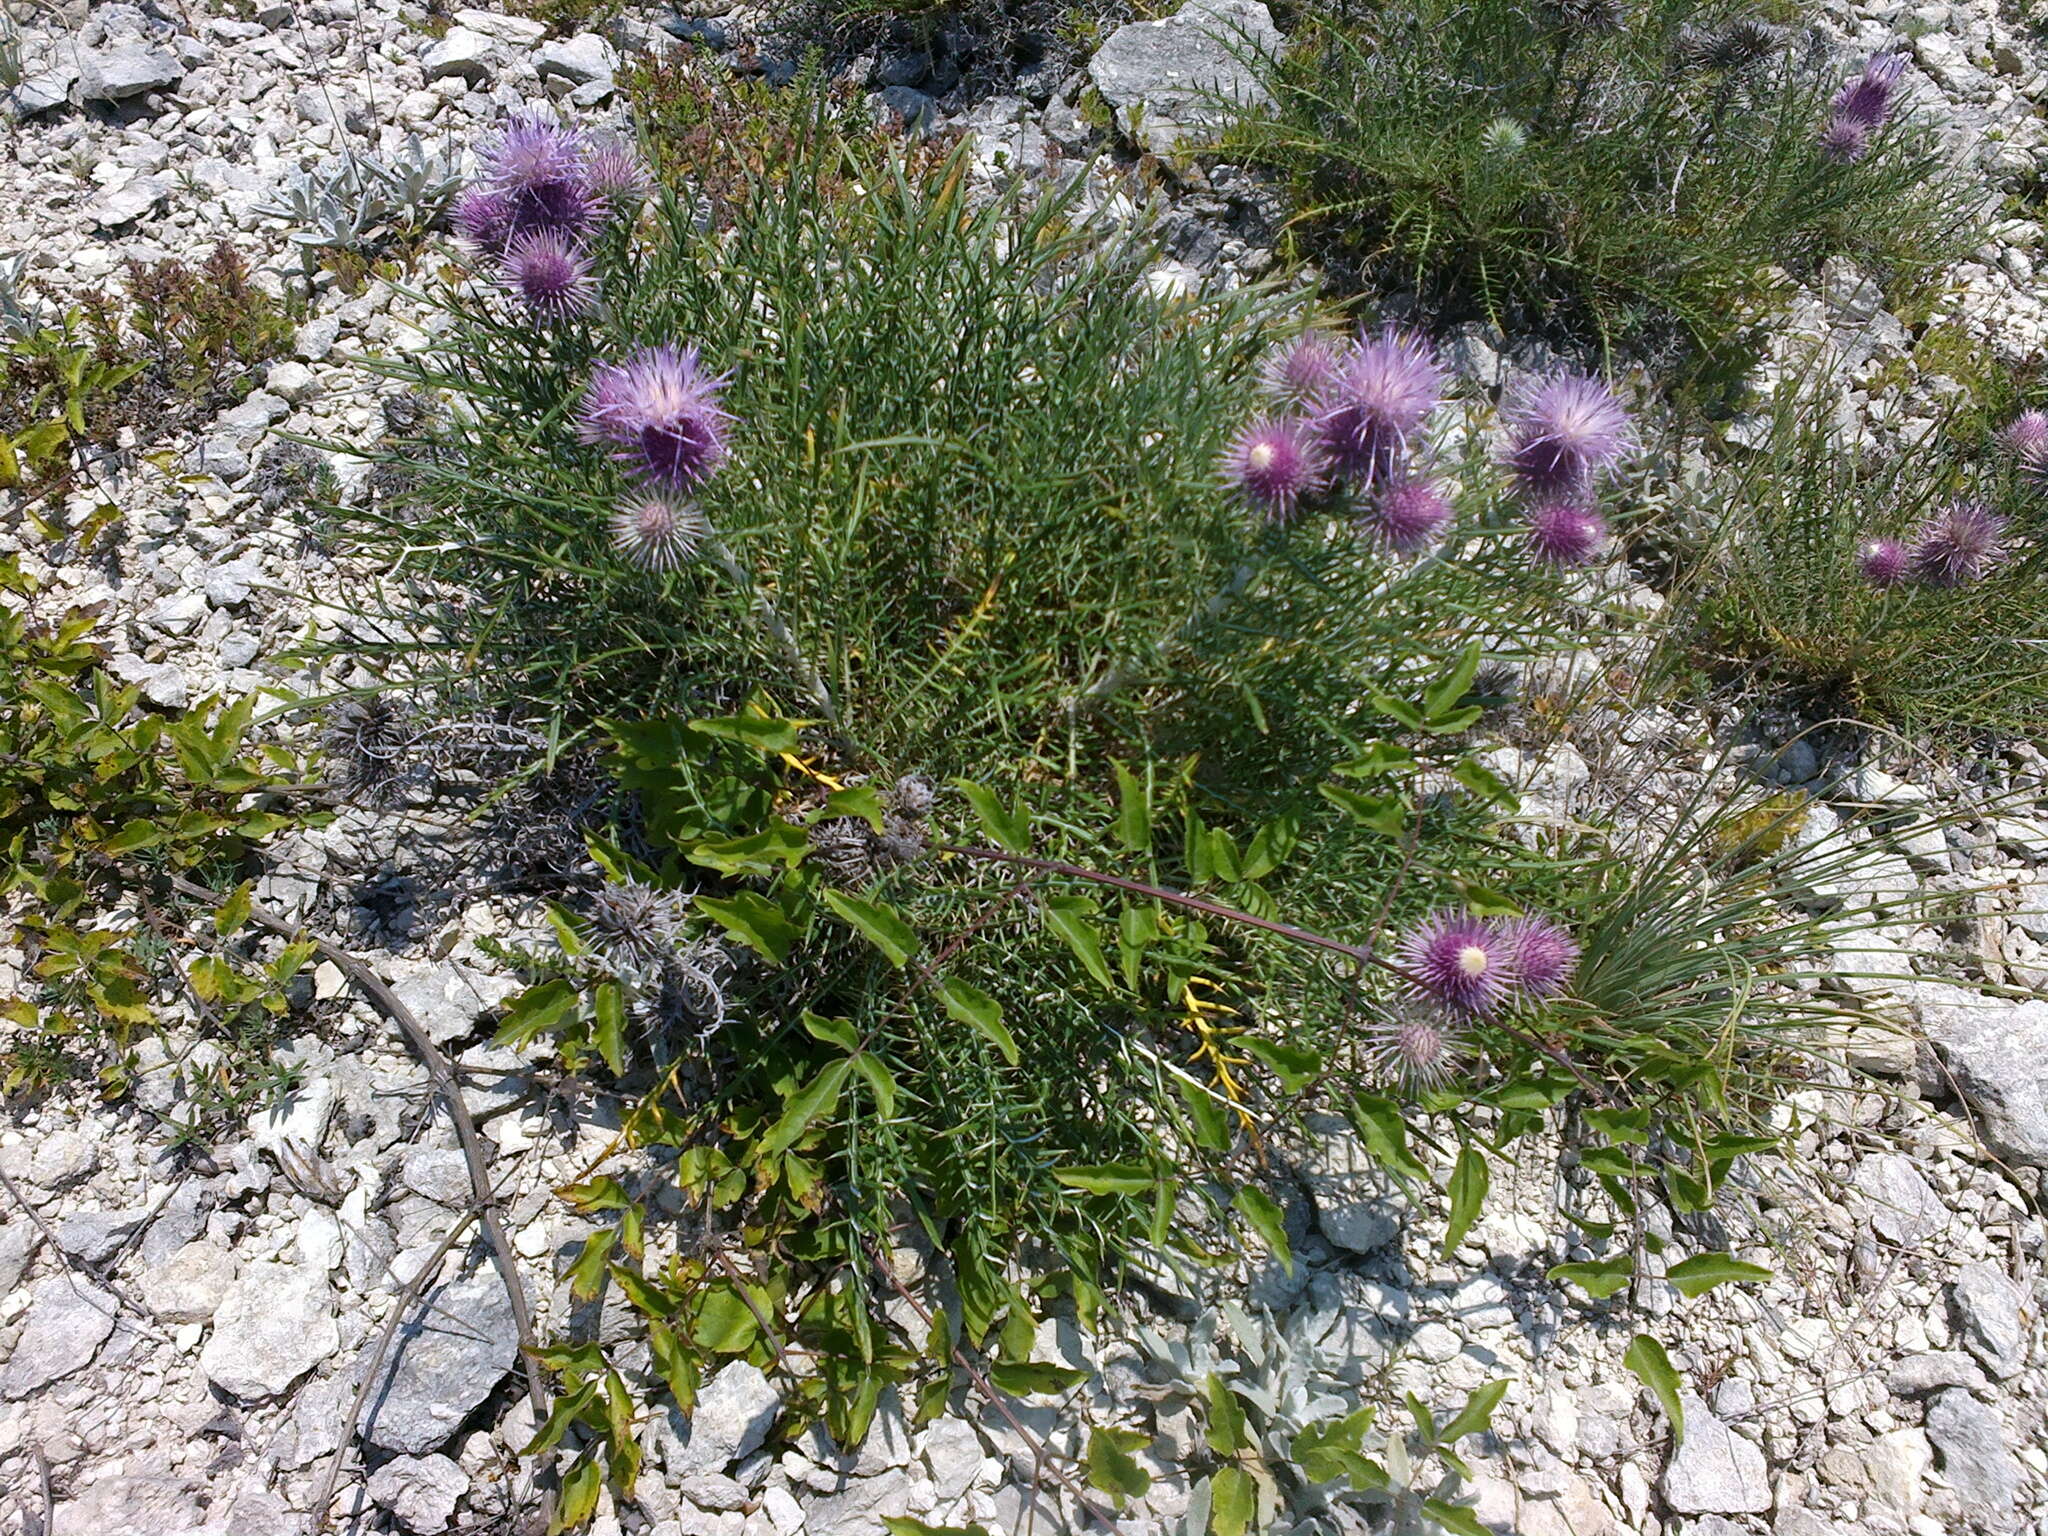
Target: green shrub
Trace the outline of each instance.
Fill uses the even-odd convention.
[[[247,264],[231,244],[223,239],[196,269],[172,257],[148,264],[132,259],[127,266],[132,329],[151,353],[168,386],[177,393],[233,400],[254,387],[256,367],[276,354],[291,334],[293,324],[273,299],[252,284]]]
[[[1848,66],[1803,54],[1796,37],[1746,6],[1715,0],[1656,0],[1634,7],[1519,0],[1403,0],[1390,6],[1320,6],[1283,60],[1266,64],[1275,108],[1242,124],[1222,152],[1268,166],[1285,176],[1302,245],[1365,285],[1410,286],[1450,313],[1484,313],[1510,330],[1539,328],[1656,350],[1674,341],[1712,350],[1736,338],[1769,290],[1767,267],[1809,272],[1828,254],[1845,254],[1888,274],[1921,270],[1962,250],[1970,193],[1911,115],[1884,128],[1860,163],[1829,164],[1816,141]]]
[[[2041,500],[2003,457],[1981,453],[1981,423],[1946,421],[1929,441],[1887,452],[1846,447],[1834,433],[1834,392],[1823,387],[1782,404],[1772,441],[1756,454],[1720,468],[1703,511],[1716,525],[1715,537],[1680,593],[1678,641],[1751,683],[1792,688],[1811,708],[1917,731],[1952,733],[1993,729],[2032,733],[2048,725],[2048,670],[2041,665],[2048,620]],[[1982,580],[1944,589],[1909,581],[1888,589],[1875,588],[1859,568],[1859,553],[1873,538],[1911,539],[1914,529],[1944,505],[1960,500],[1980,502],[2011,518],[2011,557]]]

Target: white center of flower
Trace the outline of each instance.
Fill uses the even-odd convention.
[[[1277,454],[1274,447],[1267,443],[1258,443],[1251,448],[1247,455],[1247,463],[1254,471],[1263,471],[1271,467]]]
[[[1479,977],[1486,972],[1490,964],[1490,957],[1484,948],[1476,944],[1463,946],[1457,954],[1456,961],[1459,970],[1468,977]]]

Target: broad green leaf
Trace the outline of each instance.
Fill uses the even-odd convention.
[[[245,881],[232,891],[215,914],[215,927],[217,935],[225,937],[239,930],[248,920],[252,906],[253,881]]]
[[[1144,1194],[1152,1189],[1156,1179],[1155,1171],[1148,1165],[1132,1162],[1095,1165],[1081,1165],[1052,1169],[1053,1177],[1063,1185],[1092,1194]]]
[[[1121,762],[1112,762],[1118,788],[1119,808],[1116,826],[1118,844],[1127,852],[1138,854],[1150,853],[1152,845],[1152,807],[1147,783]]]
[[[1432,1498],[1424,1501],[1422,1507],[1423,1516],[1454,1536],[1493,1536],[1492,1532],[1482,1525],[1473,1509],[1467,1506],[1452,1504],[1444,1500]]]
[[[617,1228],[605,1227],[591,1233],[583,1245],[578,1257],[571,1265],[567,1275],[574,1298],[583,1301],[593,1300],[602,1289],[610,1256],[618,1237]]]
[[[1239,1189],[1232,1204],[1255,1228],[1290,1275],[1294,1267],[1290,1245],[1286,1233],[1284,1216],[1279,1206],[1261,1190],[1248,1186]]]
[[[1318,792],[1362,826],[1386,836],[1399,837],[1406,831],[1409,813],[1405,797],[1398,793],[1373,795],[1332,784],[1318,784]]]
[[[815,1038],[838,1047],[851,1055],[861,1051],[861,1034],[852,1021],[841,1018],[824,1018],[806,1011],[800,1017],[807,1031]]]
[[[1017,1066],[1020,1059],[1019,1049],[1013,1035],[1003,1020],[1003,1010],[999,1001],[977,987],[957,977],[949,977],[938,984],[935,991],[943,1008],[950,1017],[973,1028],[991,1043],[1011,1067]]]
[[[1374,710],[1410,730],[1421,731],[1425,729],[1424,717],[1413,707],[1374,689],[1368,694],[1369,701]]]
[[[824,805],[814,819],[849,817],[863,819],[877,833],[883,832],[885,812],[877,785],[872,782],[853,787],[837,790],[828,795]]]
[[[1231,1144],[1230,1112],[1213,1091],[1206,1090],[1199,1085],[1176,1078],[1175,1085],[1190,1114],[1197,1143],[1212,1152],[1227,1152]]]
[[[1332,771],[1345,777],[1368,778],[1386,777],[1409,772],[1416,767],[1416,760],[1410,752],[1393,742],[1380,741],[1370,744],[1361,756],[1349,762],[1337,765]]]
[[[1094,980],[1108,991],[1116,989],[1092,920],[1099,907],[1091,898],[1075,895],[1045,897],[1042,906],[1046,925],[1067,944]]]
[[[1566,1281],[1577,1286],[1595,1299],[1606,1299],[1627,1286],[1633,1274],[1633,1262],[1630,1256],[1623,1254],[1606,1260],[1591,1262],[1564,1263],[1548,1270],[1546,1278],[1555,1281]]]
[[[593,1021],[592,1042],[614,1077],[624,1073],[624,1044],[625,1002],[623,988],[616,982],[607,981],[599,985],[593,992]]]
[[[985,833],[995,845],[1011,853],[1030,854],[1031,842],[1028,817],[1022,812],[1021,804],[1007,812],[988,788],[968,780],[956,779],[951,782],[968,801]]]
[[[1409,1153],[1405,1121],[1399,1105],[1388,1099],[1358,1094],[1352,1101],[1350,1118],[1369,1154],[1397,1177],[1419,1183],[1429,1181],[1429,1171]]]
[[[1290,1094],[1296,1093],[1306,1086],[1323,1070],[1325,1063],[1320,1055],[1304,1047],[1287,1045],[1250,1035],[1243,1035],[1232,1042],[1266,1066],[1279,1078],[1284,1091]]]
[[[1489,1428],[1496,1408],[1509,1388],[1510,1382],[1504,1379],[1490,1382],[1475,1390],[1457,1414],[1441,1428],[1437,1436],[1438,1444],[1447,1446],[1470,1434],[1482,1433]]]
[[[893,1119],[896,1112],[898,1089],[893,1075],[881,1059],[868,1051],[851,1058],[854,1068],[868,1084],[875,1097],[877,1109],[884,1119]]]
[[[768,875],[784,868],[794,868],[811,848],[803,830],[783,823],[744,837],[703,840],[688,848],[687,856],[692,862],[728,875]]]
[[[1448,715],[1469,690],[1478,672],[1482,658],[1482,642],[1475,639],[1467,646],[1449,672],[1426,692],[1422,711],[1432,723]]]
[[[1100,1491],[1116,1496],[1120,1500],[1142,1497],[1151,1487],[1151,1475],[1138,1465],[1130,1451],[1149,1442],[1146,1436],[1132,1432],[1094,1427],[1091,1431],[1086,1454],[1086,1466],[1089,1483]]]
[[[555,1026],[576,1006],[579,996],[576,986],[566,978],[555,978],[525,990],[511,1001],[504,1019],[494,1037],[495,1044],[515,1044],[522,1043]]]
[[[1672,1423],[1674,1447],[1682,1442],[1684,1433],[1683,1405],[1680,1396],[1680,1380],[1663,1345],[1649,1334],[1637,1334],[1624,1355],[1623,1363],[1654,1393]]]
[[[1257,1489],[1251,1474],[1242,1466],[1231,1464],[1218,1469],[1211,1481],[1210,1517],[1209,1536],[1247,1536],[1256,1517]]]
[[[1432,735],[1451,735],[1467,730],[1478,721],[1484,710],[1482,706],[1474,704],[1439,717],[1432,717],[1422,728]]]
[[[1299,839],[1301,824],[1299,816],[1288,814],[1266,824],[1255,833],[1244,857],[1241,873],[1243,880],[1258,881],[1279,868],[1292,853]]]
[[[759,1322],[747,1302],[730,1284],[713,1286],[705,1292],[691,1330],[692,1339],[701,1347],[713,1353],[736,1355],[743,1354],[752,1347],[759,1334]]]
[[[1670,1267],[1665,1277],[1689,1299],[1699,1296],[1721,1284],[1733,1282],[1759,1283],[1772,1277],[1773,1271],[1768,1267],[1737,1260],[1723,1250],[1696,1255]]]
[[[579,1458],[562,1478],[555,1512],[550,1524],[550,1536],[576,1529],[586,1524],[595,1514],[603,1485],[603,1472],[593,1448]]]
[[[786,960],[797,936],[796,929],[780,905],[755,892],[739,891],[728,897],[697,896],[692,903],[696,909],[719,924],[732,936],[752,948],[773,964],[780,965]]]
[[[1089,1379],[1089,1373],[1083,1369],[1064,1367],[1050,1362],[1001,1362],[988,1368],[989,1379],[1001,1390],[1016,1396],[1061,1393]]]
[[[1519,808],[1519,796],[1512,786],[1475,758],[1468,758],[1459,762],[1452,770],[1452,777],[1483,803],[1500,805],[1510,813]]]
[[[733,742],[768,755],[797,752],[800,742],[799,727],[795,722],[749,716],[692,719],[686,729],[703,736]]]
[[[827,906],[872,943],[893,965],[901,967],[920,946],[915,933],[893,908],[881,902],[826,889],[821,894]]]
[[[155,821],[144,818],[138,818],[128,822],[103,845],[103,851],[111,857],[157,845],[170,837],[170,831]]]
[[[1211,1449],[1219,1455],[1230,1456],[1249,1448],[1251,1443],[1243,1409],[1235,1393],[1223,1379],[1211,1372],[1206,1378],[1204,1387],[1207,1406],[1206,1440]]]
[[[1448,1258],[1462,1241],[1479,1214],[1490,1185],[1490,1171],[1484,1155],[1475,1147],[1467,1145],[1459,1153],[1449,1185],[1450,1208],[1448,1224],[1442,1247],[1443,1256]]]
[[[799,1142],[814,1121],[831,1113],[836,1105],[851,1067],[851,1060],[842,1058],[826,1065],[800,1090],[790,1098],[781,1116],[760,1143],[762,1156],[774,1157],[786,1152]]]

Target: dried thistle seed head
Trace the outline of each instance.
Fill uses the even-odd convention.
[[[1522,682],[1522,670],[1512,663],[1498,660],[1483,661],[1475,674],[1468,697],[1482,706],[1489,717],[1513,711],[1519,705]]]
[[[689,1029],[703,1042],[721,1029],[729,1007],[729,990],[737,968],[732,953],[719,941],[704,938],[665,958],[634,998],[634,1010],[643,1023],[656,1029]]]
[[[435,414],[434,401],[418,390],[409,389],[382,397],[379,407],[386,435],[394,437],[409,437],[419,434],[429,425]]]
[[[684,896],[634,880],[607,884],[594,893],[579,925],[580,936],[603,965],[626,979],[650,973],[673,957],[683,944]]]
[[[656,573],[676,569],[692,558],[710,532],[709,523],[695,504],[657,493],[630,496],[616,507],[610,519],[613,548],[628,563]]]
[[[811,860],[832,884],[859,887],[871,883],[875,875],[874,834],[864,821],[854,816],[828,819],[813,825],[807,831]]]
[[[883,833],[873,837],[873,859],[878,869],[905,865],[923,858],[928,848],[928,838],[921,821],[893,814],[885,816]]]
[[[1753,68],[1783,47],[1784,38],[1777,28],[1757,18],[1740,18],[1719,29],[1686,28],[1681,35],[1678,50],[1681,63],[1690,68],[1711,73],[1734,74]]]
[[[1515,118],[1503,116],[1491,120],[1480,133],[1481,147],[1489,154],[1505,158],[1517,155],[1527,148],[1530,136],[1527,127]]]
[[[1629,19],[1627,7],[1623,0],[1549,0],[1561,23],[1574,28],[1599,33],[1615,33],[1625,29]]]
[[[920,820],[928,816],[936,800],[936,788],[931,779],[921,774],[907,774],[900,777],[884,797],[890,809],[903,817]]]
[[[347,797],[374,804],[388,800],[422,765],[412,758],[418,732],[406,707],[388,695],[379,694],[342,700],[333,707],[323,740],[337,771],[337,779]]]

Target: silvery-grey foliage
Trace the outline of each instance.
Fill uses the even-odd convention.
[[[21,283],[27,260],[27,252],[0,256],[0,337],[18,339],[28,336],[41,327],[44,322],[41,307],[22,293]]]
[[[274,201],[258,205],[255,211],[299,226],[288,235],[309,262],[322,250],[369,250],[385,239],[422,233],[442,219],[463,182],[455,156],[443,150],[427,151],[415,135],[388,161],[349,149],[328,169],[297,177]]]

